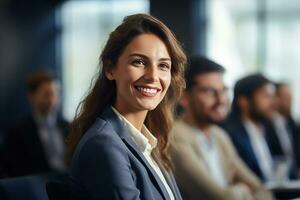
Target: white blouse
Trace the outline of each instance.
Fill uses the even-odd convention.
[[[169,196],[171,200],[175,200],[173,193],[165,179],[159,167],[151,155],[152,150],[157,146],[157,140],[151,133],[144,124],[141,131],[141,132],[138,130],[123,116],[113,107],[112,108],[113,110],[117,115],[121,121],[125,126],[127,128],[130,135],[133,140],[137,145],[148,162],[157,174],[160,179],[165,187]]]

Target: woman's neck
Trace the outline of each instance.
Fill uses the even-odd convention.
[[[118,107],[114,106],[115,109],[124,117],[138,130],[141,131],[142,128],[148,111],[147,110],[139,111],[132,111],[125,109],[121,109]]]

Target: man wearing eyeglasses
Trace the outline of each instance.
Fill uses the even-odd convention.
[[[224,120],[227,115],[228,107],[228,102],[227,89],[224,84],[223,77],[225,70],[222,66],[208,59],[201,57],[192,57],[185,75],[186,81],[186,89],[180,102],[184,110],[183,115],[175,123],[172,131],[174,136],[170,149],[176,178],[184,199],[211,199],[215,200],[262,199],[266,200],[272,198],[271,194],[265,190],[258,178],[248,169],[238,156],[226,133],[217,124]]]

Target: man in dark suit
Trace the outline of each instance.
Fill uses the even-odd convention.
[[[272,117],[274,112],[274,103],[273,99],[275,94],[275,89],[273,84],[267,78],[260,74],[252,74],[241,79],[235,84],[234,91],[234,96],[231,113],[229,117],[223,125],[223,126],[227,131],[235,146],[239,154],[252,171],[264,181],[271,181],[274,175],[273,159],[278,156],[282,156],[282,150],[280,147],[278,139],[275,134],[274,127],[270,125],[269,121]]]
[[[277,137],[280,138],[280,146],[283,151],[285,156],[291,165],[291,178],[295,178],[299,177],[300,157],[300,137],[300,130],[298,126],[295,122],[293,118],[291,113],[292,101],[292,93],[290,87],[287,83],[281,82],[276,84],[276,107],[277,111],[274,115],[272,120],[276,131]]]
[[[65,169],[64,159],[65,155],[65,138],[68,132],[68,122],[58,115],[57,110],[59,103],[59,85],[57,81],[51,73],[44,71],[40,71],[31,75],[27,82],[28,92],[28,98],[32,108],[31,114],[25,117],[8,131],[7,146],[7,154],[6,158],[7,166],[7,174],[9,177],[26,175],[31,174],[47,172],[54,170],[58,170],[60,171]]]

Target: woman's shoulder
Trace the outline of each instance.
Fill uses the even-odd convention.
[[[88,142],[92,138],[104,138],[109,137],[109,134],[107,133],[107,129],[110,129],[109,125],[107,121],[97,117],[95,121],[85,133],[81,139],[79,143],[79,147],[80,145],[80,144]]]
[[[118,175],[123,172],[123,168],[130,169],[130,162],[128,154],[128,150],[122,140],[119,136],[115,131],[112,126],[109,122],[102,119],[97,119],[91,127],[85,134],[78,145],[73,156],[70,168],[70,173],[75,182],[77,182],[85,187],[89,187],[96,193],[101,193],[101,195],[105,192],[100,189],[94,187],[90,184],[101,186],[102,184],[103,188],[106,184],[111,184],[111,182],[119,182],[123,174],[119,176]]]
[[[119,136],[109,122],[104,120],[100,118],[97,118],[93,125],[91,126],[81,139],[79,143],[76,148],[73,158],[73,160],[78,160],[80,156],[81,158],[85,155],[89,155],[90,153],[95,154],[103,154],[103,156],[112,152],[115,150],[119,151],[126,150],[123,148],[125,148],[124,144]]]

